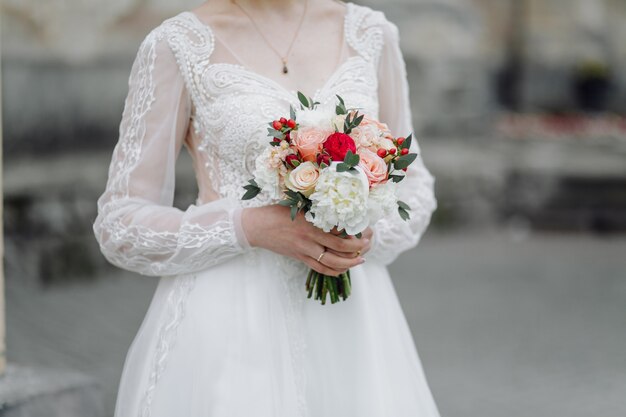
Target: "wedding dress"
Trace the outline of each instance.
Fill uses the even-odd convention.
[[[308,268],[302,263],[263,249],[250,247],[241,226],[241,208],[276,203],[263,195],[251,201],[241,201],[243,187],[251,177],[255,158],[267,144],[266,122],[289,113],[289,105],[298,106],[295,92],[240,65],[211,60],[216,40],[211,28],[190,11],[165,21],[144,39],[133,66],[119,140],[113,154],[106,190],[99,200],[94,232],[105,256],[116,266],[150,276],[161,277],[147,314],[127,354],[119,388],[115,417],[438,417],[406,320],[386,268],[400,253],[417,245],[435,207],[432,177],[419,157],[400,186],[401,199],[413,208],[408,223],[396,215],[374,224],[373,246],[365,264],[352,269],[353,294],[346,302],[323,306],[305,297],[304,282]],[[350,55],[313,97],[318,101],[331,104],[339,93],[348,104],[386,122],[398,136],[412,131],[405,66],[399,47],[397,29],[378,11],[348,3],[343,33]],[[173,207],[175,159],[184,144],[192,156],[199,189],[197,202],[184,211]]]

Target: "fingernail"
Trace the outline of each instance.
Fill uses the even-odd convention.
[[[366,262],[366,259],[364,258],[360,258],[359,263],[360,264],[362,264]]]

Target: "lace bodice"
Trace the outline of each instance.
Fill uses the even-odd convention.
[[[266,123],[288,113],[290,105],[298,106],[296,91],[289,91],[279,84],[240,65],[212,60],[215,38],[211,28],[191,12],[184,12],[166,21],[150,33],[141,45],[131,72],[128,95],[120,129],[120,138],[113,154],[106,190],[98,201],[98,216],[94,224],[94,231],[105,257],[120,267],[148,275],[172,275],[194,272],[214,265],[251,250],[241,226],[240,215],[243,208],[276,203],[267,196],[241,202],[242,188],[252,176],[254,160],[267,144]],[[355,107],[386,122],[397,135],[409,134],[412,130],[405,65],[399,48],[397,28],[380,13],[348,2],[344,24],[344,35],[350,54],[313,96],[320,103],[333,102],[336,94],[342,95],[349,107]],[[436,204],[433,193],[433,178],[418,157],[401,184],[401,198],[412,207],[412,220],[406,224],[398,215],[379,221],[374,227],[373,249],[367,257],[388,264],[401,252],[415,245],[428,224]],[[199,189],[197,202],[184,211],[172,207],[174,188],[174,166],[178,153],[184,145],[192,156]],[[420,151],[415,140],[413,151]]]

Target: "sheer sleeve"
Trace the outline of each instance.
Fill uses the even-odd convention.
[[[173,207],[175,162],[187,135],[192,109],[191,100],[172,51],[162,32],[156,28],[142,43],[131,71],[128,94],[120,128],[119,140],[113,152],[106,189],[98,201],[98,213],[93,229],[102,252],[109,261],[119,267],[146,275],[156,276],[189,273],[220,263],[250,249],[240,226],[240,207],[235,201],[227,199],[216,200],[199,206],[192,205],[184,211]]]
[[[405,221],[396,213],[377,222],[373,227],[374,233],[369,258],[386,264],[393,262],[399,254],[415,246],[428,226],[431,216],[437,205],[434,193],[434,178],[424,165],[417,140],[412,140],[411,152],[418,153],[418,158],[409,168],[403,181],[398,184],[399,199],[407,203],[411,208],[409,221]],[[399,45],[398,29],[395,25],[387,21],[383,24],[384,43],[379,62],[379,88],[380,120],[388,124],[394,135],[407,135],[413,131],[406,66]]]

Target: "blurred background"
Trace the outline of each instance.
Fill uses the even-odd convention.
[[[443,417],[589,416],[626,417],[626,0],[363,0],[357,2],[381,10],[399,26],[411,85],[413,111],[425,162],[437,178],[438,209],[430,229],[416,249],[402,256],[390,269],[432,388]],[[96,200],[104,188],[109,161],[117,135],[132,60],[144,35],[166,18],[198,4],[201,0],[1,0],[3,142],[7,372],[0,379],[0,416],[112,416],[124,356],[140,324],[158,280],[111,268],[100,254],[90,229],[96,214]],[[182,155],[178,165],[177,205],[184,207],[195,199],[195,181],[188,157]]]

